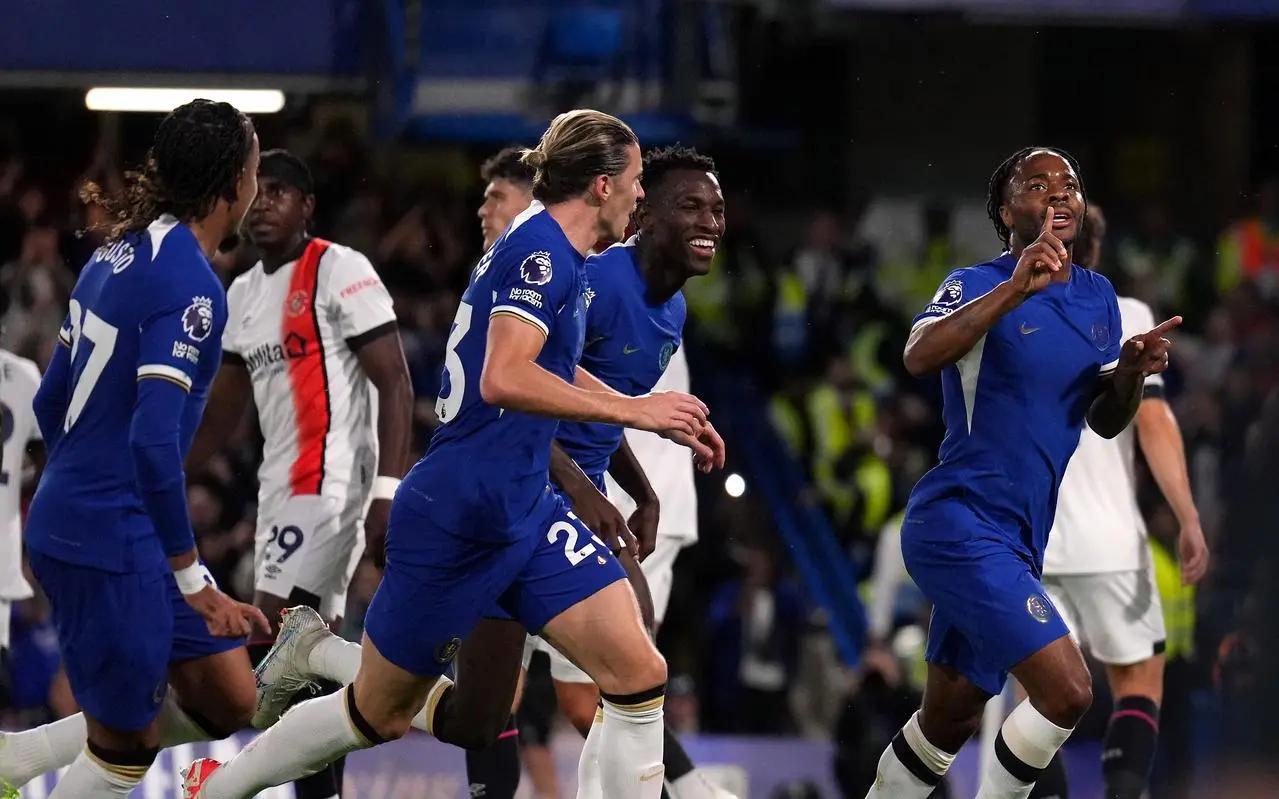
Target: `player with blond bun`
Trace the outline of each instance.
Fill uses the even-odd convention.
[[[599,111],[577,110],[559,115],[524,161],[535,169],[534,204],[517,217],[473,270],[449,338],[438,415],[441,423],[425,456],[409,471],[392,504],[383,580],[369,608],[355,683],[339,693],[301,703],[226,766],[200,759],[186,772],[186,799],[247,799],[266,789],[314,772],[339,756],[403,736],[418,717],[429,732],[454,683],[444,676],[462,640],[495,603],[530,630],[547,636],[599,685],[605,703],[600,764],[605,794],[612,799],[656,799],[662,793],[663,705],[667,668],[639,619],[634,593],[609,548],[581,523],[549,482],[550,449],[560,419],[596,421],[659,432],[690,447],[704,470],[723,465],[723,442],[708,423],[705,404],[677,391],[628,398],[578,367],[585,321],[584,256],[599,239],[619,241],[642,194],[639,142],[626,123]]]

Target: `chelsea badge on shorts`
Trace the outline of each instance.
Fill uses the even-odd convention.
[[[1026,602],[1026,609],[1030,616],[1040,623],[1047,623],[1051,614],[1051,610],[1047,600],[1040,595],[1036,594],[1029,596]]]
[[[446,664],[452,661],[456,655],[462,643],[460,638],[456,637],[438,646],[435,652],[436,660],[441,664]]]

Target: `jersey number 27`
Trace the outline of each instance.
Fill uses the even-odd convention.
[[[69,304],[69,312],[71,347],[71,377],[73,388],[64,419],[63,432],[69,432],[82,412],[114,351],[119,330],[85,308],[73,297]]]

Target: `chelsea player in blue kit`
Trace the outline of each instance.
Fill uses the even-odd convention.
[[[368,613],[359,675],[345,691],[298,705],[245,751],[222,767],[200,760],[187,773],[188,798],[247,799],[265,788],[295,779],[338,756],[402,736],[421,713],[429,731],[433,712],[453,683],[443,676],[463,639],[495,600],[526,628],[549,637],[593,677],[605,697],[605,734],[600,765],[608,796],[620,799],[654,799],[661,794],[665,664],[640,622],[633,593],[611,551],[581,523],[547,481],[550,449],[559,419],[598,421],[656,431],[691,447],[702,464],[722,462],[722,446],[704,444],[706,407],[694,397],[673,392],[633,398],[620,394],[577,366],[583,343],[585,304],[582,256],[600,239],[617,241],[642,194],[639,144],[628,126],[607,114],[585,110],[559,115],[525,160],[537,170],[532,204],[475,266],[448,342],[444,389],[436,411],[442,422],[426,455],[407,475],[392,506],[384,577]]]
[[[1064,152],[1047,148],[1026,148],[1008,158],[992,176],[987,210],[1008,251],[996,260],[952,272],[914,324],[904,357],[908,371],[917,376],[941,371],[946,429],[938,464],[920,480],[911,495],[902,529],[902,550],[908,572],[934,604],[927,649],[928,675],[923,705],[881,755],[877,779],[867,796],[922,799],[930,795],[979,724],[985,702],[1000,692],[1010,671],[1029,695],[1003,723],[977,799],[1024,799],[1091,703],[1091,677],[1080,652],[1040,584],[1044,549],[1053,520],[1058,488],[1085,421],[1102,437],[1114,438],[1133,420],[1142,396],[1145,376],[1165,370],[1171,344],[1162,334],[1181,322],[1179,316],[1123,343],[1117,296],[1105,277],[1071,264],[1071,253],[1086,207],[1076,163]]]
[[[127,796],[142,779],[160,747],[235,732],[248,720],[254,705],[254,682],[241,641],[255,623],[267,626],[261,613],[222,594],[198,559],[186,505],[183,458],[201,415],[209,385],[220,359],[220,339],[226,316],[224,292],[208,260],[222,241],[235,234],[256,192],[258,142],[249,119],[228,104],[197,100],[173,111],[160,125],[144,171],[122,198],[94,197],[116,216],[109,242],[97,250],[80,275],[54,354],[33,405],[50,453],[29,513],[25,535],[32,571],[48,596],[70,687],[85,715],[62,722],[87,731],[87,745],[52,792],[56,799]]]

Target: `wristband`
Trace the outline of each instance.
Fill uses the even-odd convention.
[[[180,591],[185,596],[196,594],[208,587],[217,587],[215,580],[207,568],[201,561],[198,560],[190,566],[174,572],[174,576]]]
[[[372,500],[393,500],[397,489],[402,480],[389,476],[377,476],[373,482],[372,489]]]

